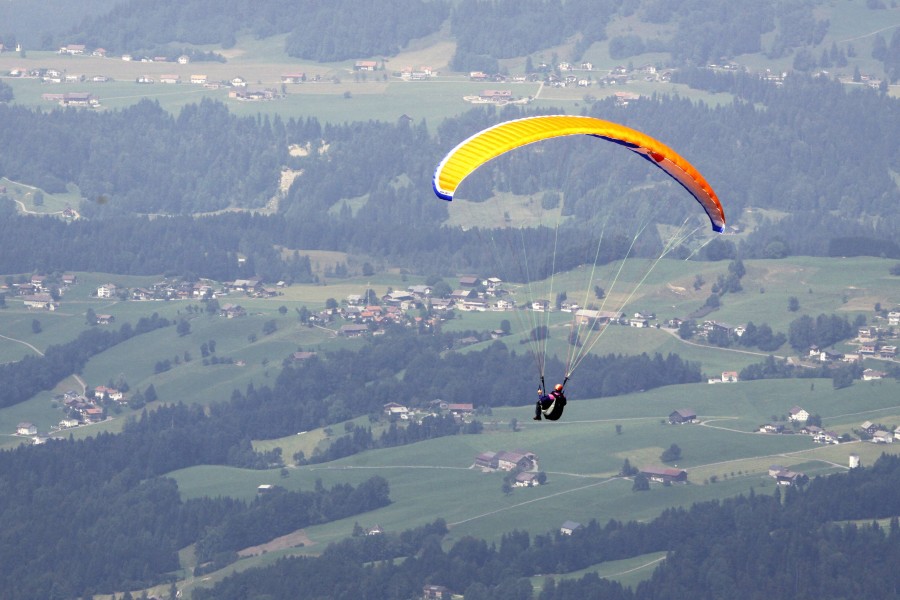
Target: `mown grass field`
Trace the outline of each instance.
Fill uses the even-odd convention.
[[[377,523],[389,531],[398,531],[443,517],[450,526],[447,546],[469,534],[497,542],[504,532],[517,529],[536,534],[556,529],[562,521],[650,520],[665,508],[745,493],[772,493],[776,487],[767,472],[772,463],[803,471],[812,477],[846,470],[850,453],[859,455],[864,465],[872,463],[883,451],[897,452],[900,448],[861,442],[832,446],[816,445],[808,436],[753,433],[758,425],[798,404],[822,417],[827,428],[848,433],[866,419],[900,425],[900,384],[891,380],[872,385],[859,382],[844,390],[833,390],[828,380],[795,380],[673,386],[645,393],[606,399],[574,399],[560,423],[532,423],[528,406],[495,409],[491,418],[499,423],[481,435],[457,436],[366,453],[325,464],[268,471],[253,471],[211,466],[196,467],[172,473],[185,498],[225,495],[251,500],[259,484],[272,483],[291,489],[311,489],[319,479],[327,486],[341,482],[358,483],[376,474],[390,481],[392,504],[376,511],[304,530],[312,543],[301,548],[276,550],[260,558],[246,558],[231,568],[244,568],[285,555],[317,552],[329,542],[348,536],[356,522],[367,528]],[[470,466],[479,452],[518,449],[534,451],[548,477],[546,486],[501,492],[502,473],[484,473]],[[656,484],[646,493],[631,492],[632,481],[615,476],[626,457],[635,466],[661,465],[658,454],[675,442],[683,451],[677,467],[688,470],[690,484],[665,487]],[[652,572],[656,555],[594,566],[598,573],[632,585]],[[677,426],[664,424],[665,418],[676,407],[694,407],[703,424]],[[308,442],[325,440],[321,432],[309,432],[301,436],[266,442],[267,449],[282,443],[288,448],[299,437]],[[516,417],[521,429],[513,433],[507,423]]]

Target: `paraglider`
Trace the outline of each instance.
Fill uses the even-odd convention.
[[[706,212],[715,231],[723,232],[725,224],[724,211],[714,191],[697,169],[673,150],[657,140],[636,130],[611,122],[584,116],[551,115],[530,117],[504,122],[481,131],[456,146],[438,165],[433,178],[433,188],[437,196],[445,200],[451,200],[459,184],[478,167],[492,159],[521,146],[560,136],[589,135],[619,144],[645,158],[682,185],[701,205]]]
[[[528,117],[500,123],[477,133],[460,143],[447,154],[436,168],[433,178],[433,190],[439,198],[450,201],[463,180],[485,163],[505,153],[523,146],[559,137],[585,135],[615,143],[643,157],[681,185],[703,208],[715,232],[723,233],[726,222],[724,211],[715,192],[700,172],[689,162],[668,146],[646,134],[622,125],[586,116],[550,115]],[[562,389],[577,365],[591,349],[606,328],[596,326],[596,320],[583,315],[572,323],[571,349],[563,383],[558,385],[550,394],[545,394],[543,366],[547,335],[532,335],[533,353],[539,371],[541,383],[536,404],[534,420],[559,420],[567,401]],[[663,246],[662,252],[636,284],[646,279],[650,269],[674,247],[680,234],[676,233]],[[550,322],[549,311],[543,311],[547,324],[531,331],[547,331]],[[600,247],[599,241],[590,280],[584,288],[590,289]],[[579,334],[585,327],[591,340],[580,342]],[[552,297],[553,275],[552,269],[548,297]],[[612,284],[614,285],[624,265],[623,261]],[[559,237],[559,225],[557,221],[555,240]],[[633,290],[626,298],[625,303],[635,295]],[[528,265],[527,255],[521,262]],[[587,311],[600,315],[602,311],[595,311]],[[553,265],[555,261],[556,240],[554,250]],[[632,248],[637,236],[631,242]]]
[[[563,384],[557,384],[554,389],[550,394],[544,394],[543,389],[538,388],[538,400],[536,404],[534,420],[540,421],[544,417],[549,420],[558,420],[562,415],[563,410],[567,403],[567,400],[564,394],[564,388]]]

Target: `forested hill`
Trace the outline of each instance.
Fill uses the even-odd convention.
[[[571,60],[577,60],[594,43],[608,39],[607,24],[619,18],[650,25],[641,36],[631,32],[614,36],[609,42],[614,59],[647,52],[667,52],[678,65],[699,64],[727,60],[743,54],[762,53],[774,59],[819,44],[831,25],[816,12],[825,0],[786,3],[775,0],[760,0],[750,3],[727,0],[687,0],[676,2],[662,0],[464,0],[455,3],[442,0],[340,0],[324,3],[308,0],[171,0],[149,3],[131,0],[121,3],[107,13],[87,18],[65,34],[43,35],[44,49],[54,49],[62,43],[81,43],[116,53],[157,54],[167,47],[192,44],[216,44],[228,49],[236,43],[236,33],[248,33],[259,39],[286,33],[285,52],[292,57],[321,61],[333,61],[392,56],[415,39],[435,33],[446,23],[458,48],[451,65],[458,70],[482,69],[496,72],[498,59],[527,56],[575,39]],[[869,11],[885,7],[879,2],[869,2]]]
[[[188,106],[175,118],[148,100],[126,110],[100,113],[60,110],[46,113],[0,104],[0,147],[17,149],[0,154],[0,173],[55,193],[72,181],[88,199],[78,208],[90,220],[55,226],[58,245],[38,243],[49,223],[13,215],[10,201],[0,240],[0,271],[81,270],[148,274],[161,272],[161,264],[211,277],[235,277],[236,263],[229,256],[241,251],[268,273],[309,281],[308,265],[280,255],[275,247],[350,251],[379,257],[389,264],[413,265],[424,272],[478,269],[478,236],[441,228],[448,208],[431,194],[430,174],[444,152],[475,131],[501,120],[531,114],[519,109],[478,109],[444,122],[431,134],[425,124],[371,122],[323,126],[314,119],[237,118],[214,100]],[[609,101],[594,102],[589,113],[653,133],[696,164],[717,189],[732,226],[745,227],[746,210],[773,215],[741,242],[744,257],[776,258],[788,255],[869,254],[899,257],[900,195],[895,178],[900,156],[900,100],[871,89],[848,90],[824,78],[791,77],[779,88],[748,76],[705,79],[687,72],[695,86],[723,88],[738,97],[733,103],[715,108],[674,97],[646,98],[619,109]],[[562,193],[563,212],[586,224],[608,218],[620,227],[641,216],[639,209],[669,198],[678,209],[665,216],[676,224],[695,208],[678,188],[643,161],[614,146],[587,139],[525,148],[480,169],[469,189],[535,195],[547,190]],[[229,207],[258,207],[276,193],[280,172],[286,166],[300,172],[274,216],[229,215],[159,222],[113,218],[136,213],[197,213]],[[180,259],[146,251],[145,239],[152,229],[172,240],[172,248],[203,242],[204,252],[182,253]],[[112,239],[123,240],[117,254],[98,252]],[[291,143],[311,149],[306,156],[289,156]],[[556,255],[585,256],[576,248]],[[564,243],[575,246],[581,236],[571,235]]]

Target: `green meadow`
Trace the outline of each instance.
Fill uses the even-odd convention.
[[[812,477],[846,470],[851,453],[859,456],[863,464],[870,464],[884,451],[897,452],[900,448],[860,442],[829,446],[815,444],[809,436],[755,433],[759,424],[786,413],[795,403],[822,416],[826,428],[849,433],[865,419],[900,425],[900,385],[896,382],[856,383],[849,388],[834,391],[829,380],[790,380],[672,386],[644,393],[605,399],[573,399],[562,422],[531,422],[529,406],[495,409],[488,419],[498,422],[479,435],[461,435],[364,453],[325,464],[259,472],[218,466],[199,466],[172,473],[184,498],[227,495],[250,501],[260,484],[275,484],[290,489],[312,489],[318,480],[327,486],[343,482],[355,484],[378,474],[390,482],[392,504],[379,510],[304,530],[310,541],[302,547],[276,549],[261,557],[243,559],[231,568],[243,569],[282,555],[318,552],[328,543],[351,534],[355,522],[367,528],[379,524],[388,531],[399,531],[441,518],[451,527],[446,546],[470,534],[498,542],[503,533],[517,528],[535,534],[556,530],[563,521],[650,520],[668,507],[748,493],[773,493],[775,486],[767,471],[774,464],[805,472]],[[472,466],[475,456],[483,451],[530,450],[538,456],[539,468],[547,473],[547,485],[534,488],[517,488],[506,496],[501,489],[503,473],[484,472]],[[677,466],[689,472],[689,484],[666,487],[653,483],[649,492],[632,492],[632,481],[616,476],[626,458],[635,466],[662,466],[658,455],[673,443],[683,450]],[[594,566],[597,572],[631,585],[650,574],[661,554]],[[296,448],[299,442],[307,449],[330,441],[319,430],[264,443],[266,447]],[[667,425],[665,419],[673,409],[693,407],[702,423],[690,425]],[[517,418],[520,430],[512,432],[508,422]]]
[[[274,380],[284,360],[297,350],[321,350],[358,347],[363,341],[339,339],[335,331],[340,321],[329,329],[298,324],[297,309],[320,310],[330,298],[339,302],[370,287],[379,295],[422,282],[421,278],[388,271],[368,277],[324,280],[324,284],[287,286],[271,299],[252,299],[238,293],[219,297],[219,304],[236,303],[246,307],[247,317],[229,320],[205,313],[201,302],[192,300],[139,302],[96,298],[96,288],[106,282],[129,288],[149,286],[162,278],[78,273],[78,284],[65,291],[57,311],[27,310],[16,297],[7,295],[6,308],[0,311],[0,362],[11,362],[73,340],[86,328],[85,315],[88,309],[115,316],[115,323],[101,327],[116,328],[155,313],[174,322],[185,318],[192,326],[189,335],[178,336],[174,327],[158,330],[132,339],[92,358],[77,379],[70,377],[56,387],[16,406],[0,409],[0,432],[11,432],[19,421],[32,421],[45,433],[62,418],[61,410],[53,405],[53,395],[67,390],[108,384],[124,377],[132,391],[154,385],[161,402],[208,403],[229,398],[233,390]],[[877,258],[801,258],[745,261],[744,292],[724,295],[720,309],[705,317],[732,324],[767,323],[776,331],[787,332],[791,321],[801,315],[840,314],[851,320],[862,314],[872,323],[875,303],[890,307],[900,303],[900,291],[888,273],[891,261]],[[593,272],[586,266],[566,273],[526,286],[510,282],[520,304],[529,298],[549,298],[564,290],[570,301],[601,303],[593,297],[592,282],[610,291],[603,309],[620,311],[629,316],[638,311],[656,313],[657,322],[684,316],[703,304],[716,277],[727,273],[728,264],[663,259],[648,272],[646,262],[629,259],[620,271],[618,264],[604,265]],[[724,371],[737,371],[762,360],[766,354],[750,349],[722,349],[684,341],[665,327],[640,329],[616,325],[596,333],[581,332],[593,353],[676,353],[684,359],[700,363],[704,377],[717,378]],[[525,340],[531,329],[540,324],[550,325],[546,350],[565,361],[572,349],[567,340],[574,325],[570,312],[457,312],[457,318],[443,323],[444,332],[498,329],[504,320],[511,325],[511,334],[502,341],[519,354],[536,349]],[[68,432],[78,437],[100,429],[118,430],[131,411],[125,407],[109,422]],[[200,347],[211,340],[216,342],[216,356],[223,364],[203,364]],[[771,414],[783,414],[794,402],[786,407],[752,414],[754,421],[767,420]],[[801,308],[796,314],[788,311],[788,298],[798,297]],[[781,402],[779,390],[791,388],[786,382],[775,382],[772,393]],[[467,352],[481,349],[494,342],[487,341],[464,348]],[[0,438],[0,447],[21,442],[18,438]],[[157,373],[156,363],[169,361],[171,369]],[[263,334],[264,324],[274,321],[275,333]],[[698,274],[706,282],[698,291],[692,286]],[[785,344],[775,355],[794,354]],[[884,387],[884,381],[858,384]],[[39,322],[40,332],[35,334],[33,321]],[[729,394],[742,389],[729,387]]]

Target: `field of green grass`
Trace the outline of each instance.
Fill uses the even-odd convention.
[[[822,416],[825,426],[838,432],[851,431],[866,419],[900,424],[900,386],[897,382],[859,383],[842,390],[834,390],[827,379],[673,386],[644,393],[606,399],[573,399],[562,422],[531,423],[529,406],[495,409],[491,418],[499,423],[479,435],[451,436],[403,447],[368,452],[325,464],[268,471],[254,471],[212,466],[195,467],[172,473],[184,498],[225,495],[252,500],[258,485],[270,483],[293,489],[311,489],[319,479],[327,486],[341,482],[358,483],[377,474],[390,482],[392,504],[379,510],[304,530],[311,543],[299,548],[275,550],[265,555],[266,562],[285,555],[317,552],[328,543],[351,534],[355,522],[365,527],[379,524],[388,531],[399,531],[443,517],[451,528],[445,544],[449,545],[469,534],[497,542],[503,533],[516,528],[536,534],[556,529],[564,521],[650,520],[666,508],[745,493],[772,493],[776,487],[766,472],[772,463],[803,471],[812,477],[846,470],[850,453],[859,455],[864,465],[872,463],[882,451],[897,452],[899,448],[856,442],[834,446],[817,445],[807,436],[754,433],[758,425],[798,404]],[[503,473],[485,473],[471,466],[478,452],[517,449],[535,452],[548,480],[545,486],[513,490],[508,496],[501,491]],[[690,484],[667,487],[654,484],[648,493],[631,492],[632,482],[616,475],[626,457],[635,466],[661,465],[659,454],[674,443],[683,450],[677,466],[688,471]],[[591,567],[630,586],[649,575],[661,554]],[[693,407],[703,423],[679,426],[664,424],[667,414],[679,407]],[[298,438],[313,444],[323,440],[321,432],[266,442],[265,447],[296,447]],[[247,568],[263,558],[246,558],[231,568]],[[519,419],[520,430],[513,433],[507,425],[511,418]]]
[[[296,308],[321,309],[330,297],[340,302],[350,294],[362,294],[368,286],[379,295],[423,281],[418,277],[389,272],[331,281],[324,285],[297,285],[284,288],[281,295],[268,299],[249,299],[242,295],[222,296],[219,303],[239,303],[248,310],[247,318],[228,320],[206,314],[198,301],[140,302],[98,299],[93,295],[98,285],[111,282],[121,287],[149,286],[160,278],[78,273],[78,284],[64,293],[58,310],[50,312],[28,310],[14,297],[7,296],[7,307],[0,314],[0,361],[8,363],[75,339],[85,328],[86,310],[115,315],[112,329],[155,313],[174,322],[185,317],[191,324],[191,333],[181,338],[172,327],[135,338],[91,359],[77,380],[69,377],[54,390],[40,393],[26,403],[0,410],[0,432],[11,432],[19,421],[32,421],[44,433],[61,420],[61,411],[52,405],[53,394],[85,385],[92,387],[124,378],[133,391],[153,384],[162,402],[206,403],[229,398],[232,390],[273,380],[285,359],[294,351],[358,346],[362,341],[337,339],[333,331],[298,325]],[[832,259],[799,257],[786,260],[745,260],[744,292],[723,296],[721,308],[707,317],[735,325],[751,321],[787,333],[790,322],[801,314],[842,314],[852,320],[859,313],[871,321],[874,304],[900,305],[900,291],[887,272],[892,261],[873,258]],[[658,321],[684,316],[703,304],[716,277],[727,272],[727,262],[714,263],[668,260],[659,262],[632,296],[633,285],[646,275],[646,262],[628,260],[619,278],[619,294],[607,284],[619,265],[605,265],[592,276],[586,267],[554,277],[553,292],[566,291],[570,301],[594,300],[590,282],[600,282],[610,292],[606,310],[655,311]],[[764,358],[764,353],[714,348],[683,341],[667,329],[609,326],[597,339],[593,353],[676,353],[684,359],[699,362],[706,377],[718,377],[722,371],[737,371]],[[520,354],[532,350],[523,338],[536,324],[550,323],[547,351],[565,360],[570,348],[566,341],[572,326],[571,314],[556,312],[545,315],[517,312],[458,313],[458,318],[444,323],[444,331],[492,330],[509,320],[513,333],[502,341]],[[507,284],[518,289],[516,298],[549,297],[550,281],[533,282],[530,295],[524,285]],[[199,346],[213,339],[216,343],[216,356],[234,363],[203,366]],[[125,409],[112,421],[72,432],[77,437],[102,429],[117,430],[130,411]],[[161,374],[154,371],[157,361],[180,362]],[[787,309],[790,296],[798,297],[802,309],[794,314]],[[264,336],[262,326],[270,320],[276,323],[276,332]],[[0,447],[18,444],[19,438],[0,438]],[[692,288],[697,274],[707,282],[699,291]],[[492,342],[482,342],[463,351],[479,350]],[[786,346],[774,354],[790,355],[794,352]],[[33,320],[40,322],[41,333],[33,333]],[[771,412],[753,418],[767,420]]]

